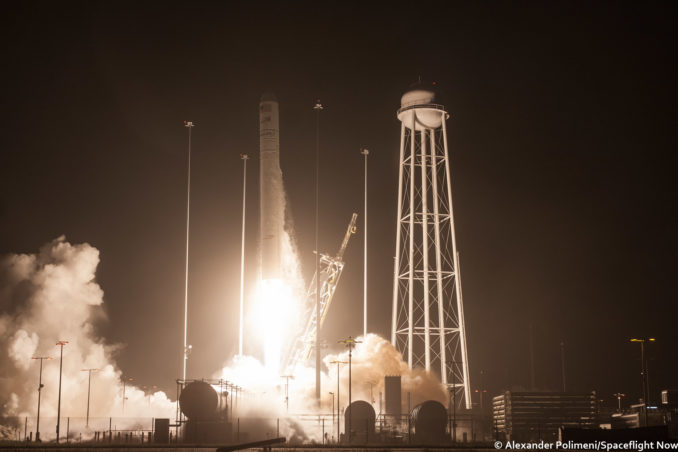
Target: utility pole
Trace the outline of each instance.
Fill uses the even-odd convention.
[[[42,375],[43,361],[53,359],[50,357],[33,357],[32,359],[40,361],[39,384],[38,391],[38,404],[37,413],[36,430],[36,434],[35,441],[40,443],[40,433],[39,429],[40,423],[40,418],[41,396],[41,391],[44,386],[42,383]]]
[[[59,378],[58,401],[58,411],[57,415],[56,436],[56,443],[60,442],[59,441],[60,425],[60,417],[61,395],[62,379],[63,357],[63,349],[64,345],[68,344],[68,341],[59,341],[55,344],[60,347],[60,365]]]
[[[187,360],[190,349],[187,343],[188,302],[188,279],[189,257],[190,207],[191,171],[191,149],[192,129],[195,124],[191,121],[184,121],[185,127],[188,128],[188,161],[187,196],[186,236],[185,269],[185,293],[184,316],[183,356],[182,359],[183,365],[182,380],[186,381],[187,367]]]
[[[369,151],[366,147],[362,147],[360,151],[364,156],[364,227],[363,236],[364,234],[364,261],[363,284],[363,336],[367,336],[367,215],[368,211],[367,206],[367,189],[368,175],[367,168]]]
[[[315,261],[316,281],[316,295],[315,299],[316,309],[315,359],[316,385],[316,399],[319,408],[321,401],[321,390],[320,369],[321,363],[320,340],[320,262],[319,239],[319,176],[320,140],[320,113],[324,109],[318,98],[313,108],[316,112],[316,139],[315,162],[315,245],[316,257]]]
[[[351,370],[352,364],[352,351],[358,343],[361,343],[361,341],[357,341],[350,336],[348,338],[338,342],[346,345],[345,346],[349,349],[349,392],[348,415],[349,419],[348,420],[349,431],[348,432],[348,440],[349,444],[351,443],[352,429],[352,412],[351,414],[352,392]]]
[[[98,368],[90,368],[86,369],[82,369],[81,371],[86,372],[88,372],[88,391],[87,404],[86,421],[86,425],[87,429],[89,427],[90,407],[91,381],[91,374],[94,370],[95,372],[99,370]]]
[[[337,364],[337,444],[340,440],[340,421],[341,417],[340,412],[340,364],[347,364],[347,362],[340,361],[336,360],[338,361],[333,361],[329,364]]]
[[[242,226],[241,249],[241,268],[240,289],[239,322],[239,355],[243,356],[243,328],[244,306],[244,288],[245,256],[245,236],[246,214],[246,185],[247,165],[247,161],[249,158],[247,154],[239,154],[243,162],[243,190],[242,213]]]

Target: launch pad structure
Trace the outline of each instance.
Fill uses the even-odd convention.
[[[459,403],[470,409],[471,399],[459,260],[455,233],[446,122],[449,116],[444,106],[436,103],[436,93],[433,87],[419,83],[404,94],[397,115],[401,123],[396,243],[396,251],[394,263],[392,329],[391,343],[402,353],[410,368],[421,367],[437,374]]]
[[[285,363],[283,367],[287,370],[293,371],[297,365],[304,363],[309,359],[314,348],[316,333],[322,326],[328,312],[344,267],[343,256],[351,237],[356,231],[357,214],[353,213],[340,247],[336,255],[320,254],[319,258],[320,264],[320,272],[315,274],[309,286],[307,297],[310,305],[316,299],[318,287],[320,290],[319,296],[320,304],[320,321],[316,313],[315,306],[305,314],[306,321],[304,332],[294,340]]]

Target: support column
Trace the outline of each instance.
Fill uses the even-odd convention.
[[[401,123],[400,155],[399,160],[399,173],[398,196],[397,217],[396,240],[396,253],[394,259],[394,274],[393,293],[392,316],[392,327],[391,342],[393,346],[396,346],[397,314],[398,314],[398,298],[400,274],[400,270],[399,266],[400,262],[401,231],[402,213],[403,181],[404,151],[405,132],[406,130],[405,124]]]
[[[462,363],[463,379],[465,398],[465,405],[467,409],[471,409],[471,399],[470,384],[468,372],[467,349],[463,310],[463,304],[461,290],[459,262],[456,241],[451,185],[449,158],[447,139],[446,122],[445,117],[443,117],[442,125],[444,156],[450,219],[450,226],[453,251],[455,287],[457,302],[457,310],[459,334],[459,344],[462,357]]]
[[[440,229],[440,225],[438,183],[437,173],[438,169],[438,161],[435,142],[435,131],[432,130],[430,136],[430,145],[432,180],[434,209],[434,237],[436,253],[436,284],[438,308],[439,343],[440,357],[440,370],[441,382],[445,385],[447,384],[446,343],[444,308],[442,272],[442,267]]]
[[[410,168],[410,187],[409,230],[409,266],[409,274],[408,278],[409,282],[408,305],[408,365],[411,370],[413,364],[413,351],[414,309],[414,215],[415,178],[416,133],[415,129],[416,121],[416,114],[413,112],[411,125]]]
[[[421,171],[422,221],[423,260],[422,265],[424,293],[423,299],[424,307],[424,319],[425,367],[427,371],[430,371],[431,365],[430,340],[430,317],[429,294],[428,254],[428,196],[427,187],[428,183],[427,170],[426,129],[422,129],[420,134],[421,142]]]

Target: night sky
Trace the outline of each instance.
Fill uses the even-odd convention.
[[[141,384],[158,385],[172,394],[182,367],[187,132],[182,121],[194,120],[189,305],[189,378],[211,377],[237,350],[242,174],[241,152],[252,156],[248,170],[247,285],[252,290],[257,270],[258,214],[258,103],[261,92],[274,91],[281,105],[281,165],[305,279],[313,274],[313,197],[315,141],[314,99],[326,105],[321,118],[320,249],[336,253],[352,211],[362,215],[362,146],[369,147],[369,330],[390,338],[393,259],[395,248],[398,149],[400,126],[395,114],[403,91],[420,76],[437,82],[451,117],[448,124],[458,245],[460,249],[472,390],[483,384],[492,395],[506,388],[519,389],[529,385],[529,324],[534,325],[537,388],[560,389],[560,340],[565,341],[568,385],[572,391],[597,391],[608,405],[617,391],[640,397],[640,350],[628,338],[653,335],[658,340],[650,349],[649,373],[654,402],[662,388],[677,387],[675,266],[676,146],[676,15],[667,2],[414,2],[408,10],[390,2],[25,2],[4,6],[0,26],[3,59],[0,134],[0,253],[33,252],[63,233],[71,243],[89,242],[102,253],[96,279],[103,289],[108,320],[96,329],[108,342],[124,344],[116,356],[121,370]],[[345,270],[322,335],[334,349],[337,340],[362,333],[362,229],[347,247]]]

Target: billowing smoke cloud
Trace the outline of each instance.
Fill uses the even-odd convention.
[[[378,413],[379,392],[384,393],[384,376],[401,376],[403,412],[406,412],[406,394],[410,393],[412,408],[423,401],[430,400],[435,400],[445,404],[447,399],[445,389],[437,377],[420,368],[410,369],[402,356],[389,341],[375,334],[369,333],[365,336],[356,339],[361,342],[357,344],[352,353],[352,369],[351,373],[353,400],[363,400],[374,403]],[[330,365],[332,361],[349,362],[348,350],[336,355],[329,355],[324,358],[324,362],[330,369],[330,378],[336,389],[336,365]],[[348,365],[342,365],[340,369],[340,392],[344,395],[348,395]]]
[[[56,436],[49,419],[57,416],[58,381],[59,377],[59,347],[54,345],[60,340],[69,341],[63,349],[63,366],[61,412],[62,417],[85,417],[87,402],[87,373],[81,369],[95,368],[100,370],[92,375],[91,417],[122,416],[122,393],[121,372],[112,358],[115,346],[107,344],[95,334],[93,323],[95,319],[102,318],[103,291],[95,280],[95,273],[99,260],[99,251],[88,244],[71,245],[61,236],[43,247],[38,254],[8,255],[0,258],[0,360],[0,410],[4,416],[28,417],[33,422],[36,413],[38,393],[39,361],[31,359],[36,356],[52,356],[54,360],[44,361],[42,378],[44,386],[41,400],[42,437],[47,438]],[[141,390],[132,386],[126,386],[125,417],[173,417],[174,406],[162,392],[157,392],[149,397]]]
[[[336,393],[337,383],[336,365],[332,361],[348,362],[348,350],[339,353],[326,355],[323,361],[330,371],[321,373],[322,399],[319,407],[315,398],[315,370],[311,367],[298,367],[289,381],[289,415],[285,403],[285,379],[269,372],[253,357],[237,357],[214,378],[222,378],[244,387],[250,395],[246,405],[239,411],[240,415],[259,418],[268,421],[267,428],[275,430],[276,417],[281,421],[281,434],[291,439],[320,441],[322,433],[318,421],[302,424],[294,419],[296,414],[323,414],[331,417],[332,399],[328,392]],[[407,412],[407,392],[411,398],[411,408],[426,400],[435,400],[447,405],[446,390],[436,376],[421,369],[409,369],[401,355],[389,341],[375,334],[357,338],[360,343],[354,348],[351,363],[352,400],[364,400],[373,404],[375,412],[379,413],[379,393],[384,393],[384,376],[401,375],[402,389],[403,413]],[[341,365],[339,379],[340,404],[342,415],[348,404],[349,373],[347,365]],[[326,424],[326,432],[333,433],[330,426]]]

